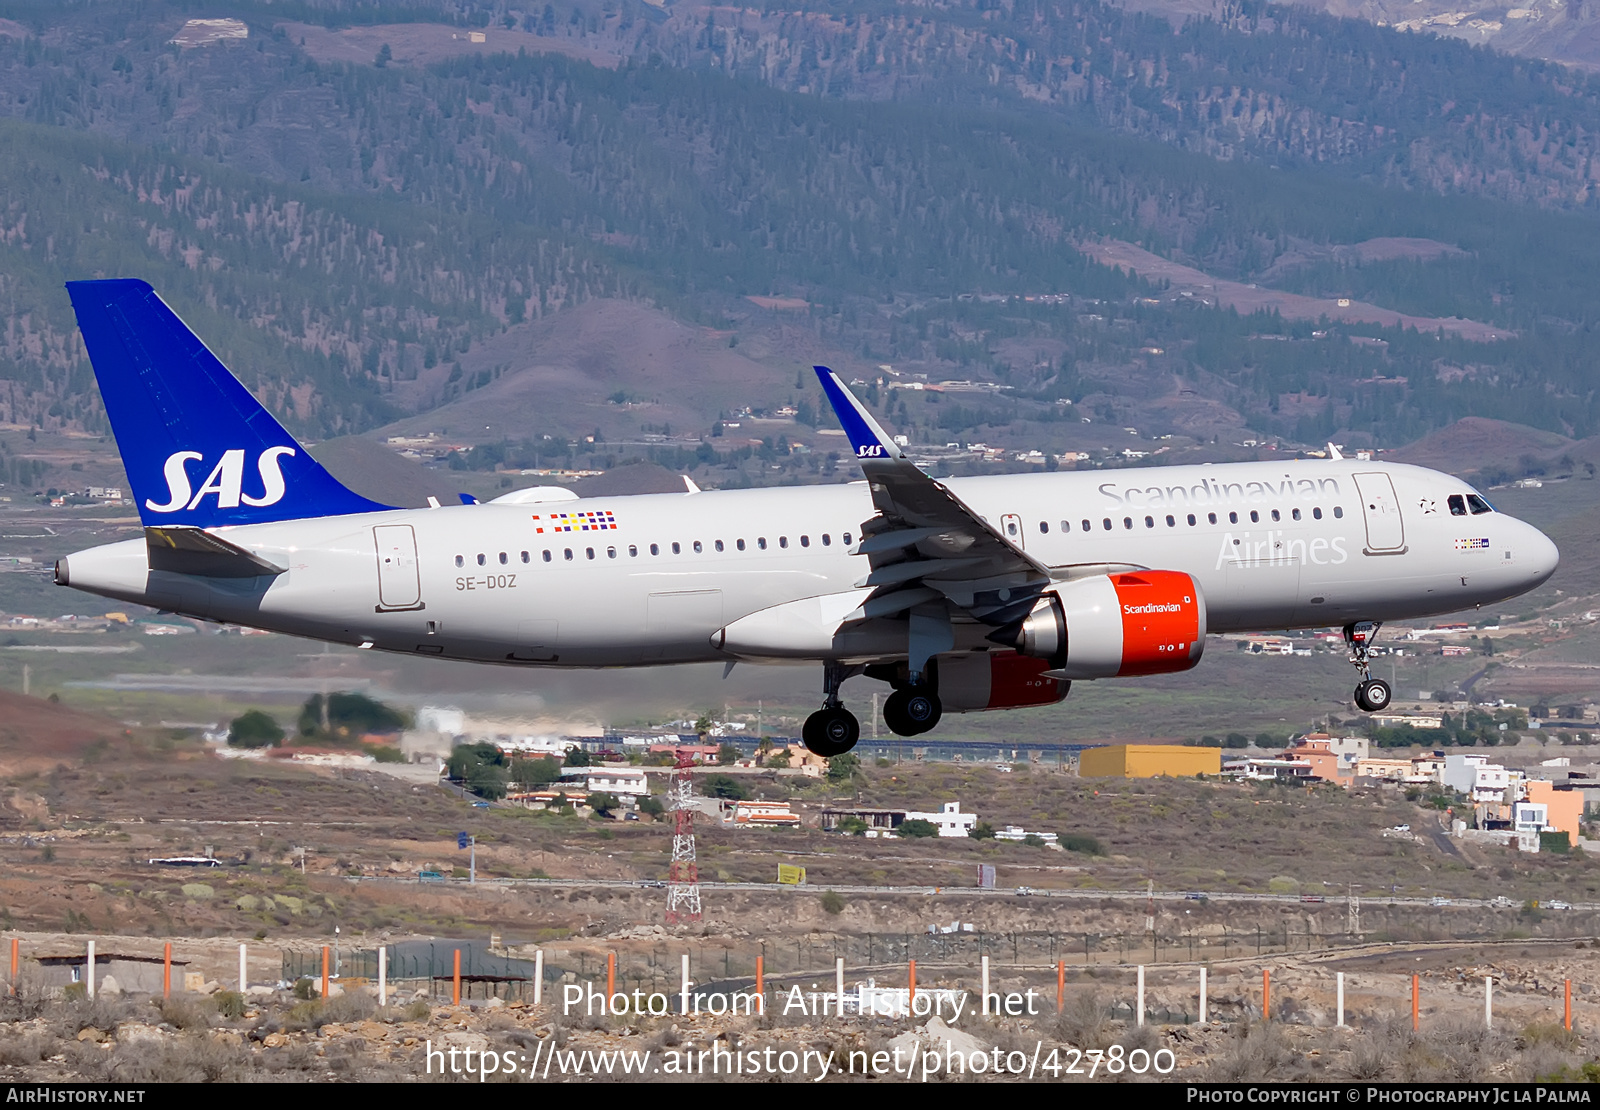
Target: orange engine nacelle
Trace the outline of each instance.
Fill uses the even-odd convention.
[[[1048,661],[1051,675],[1065,679],[1128,676],[1176,672],[1193,668],[1201,659],[1206,631],[1205,603],[1195,580],[1184,572],[1154,570],[1096,576],[1066,583],[1044,595],[1027,618],[1000,638],[1026,656]]]
[[[1069,682],[1042,674],[1051,667],[1047,660],[1025,657],[1009,650],[991,652],[941,656],[938,661],[938,691],[944,711],[957,712],[1003,709],[1052,704],[1066,697],[1070,686]]]

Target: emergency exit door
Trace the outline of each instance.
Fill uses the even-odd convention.
[[[1004,514],[1001,518],[1004,537],[1020,548],[1025,548],[1025,537],[1021,517],[1017,514]]]
[[[377,557],[379,601],[376,611],[388,611],[420,610],[424,607],[420,595],[420,577],[414,529],[408,525],[388,525],[373,527]]]

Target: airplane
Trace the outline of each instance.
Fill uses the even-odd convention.
[[[581,499],[559,486],[522,489],[488,502],[395,509],[344,488],[287,432],[143,280],[70,281],[67,286],[144,526],[144,537],[72,553],[55,564],[58,585],[199,618],[390,652],[525,667],[602,668],[696,663],[821,664],[823,705],[804,722],[803,742],[821,756],[839,756],[858,742],[861,724],[840,702],[841,684],[859,674],[889,684],[884,723],[907,737],[932,730],[945,713],[1050,705],[1067,697],[1072,682],[1182,672],[1200,663],[1208,633],[1340,627],[1360,678],[1353,698],[1368,713],[1389,705],[1390,685],[1370,674],[1370,648],[1382,622],[1454,612],[1515,597],[1544,583],[1558,566],[1558,548],[1535,527],[1500,512],[1458,477],[1418,467],[1339,457],[1263,462],[935,479],[924,472],[829,368],[814,368],[860,466],[864,482],[796,487],[673,493]]]

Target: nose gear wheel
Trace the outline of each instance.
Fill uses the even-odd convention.
[[[1392,697],[1392,691],[1388,683],[1372,677],[1370,671],[1370,649],[1383,623],[1374,621],[1361,621],[1344,626],[1343,631],[1344,639],[1349,649],[1351,662],[1357,669],[1361,677],[1354,693],[1354,701],[1359,708],[1367,712],[1379,712],[1388,707]]]

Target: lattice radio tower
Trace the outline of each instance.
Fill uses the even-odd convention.
[[[700,922],[702,913],[693,825],[693,785],[690,770],[693,765],[692,752],[679,749],[669,788],[669,800],[674,816],[674,834],[670,867],[666,919],[669,924]]]

